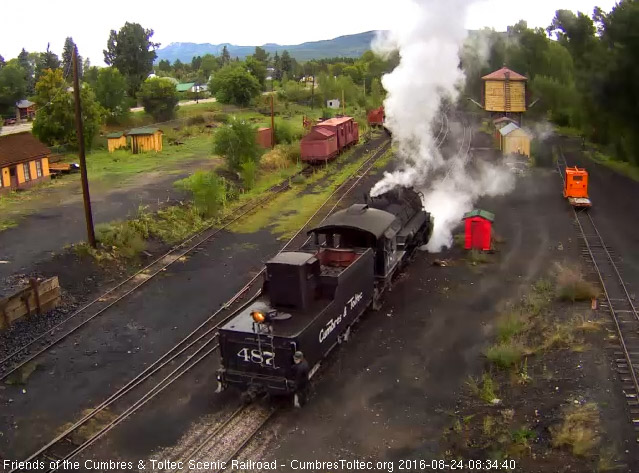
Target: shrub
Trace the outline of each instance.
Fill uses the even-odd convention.
[[[581,271],[577,266],[562,265],[557,263],[555,267],[557,283],[557,294],[560,300],[571,301],[571,302],[589,300],[598,296],[599,292],[595,286],[584,279]]]
[[[213,121],[214,121],[222,123],[228,123],[229,119],[229,115],[225,113],[221,112],[216,112],[218,113],[213,113],[212,116]]]
[[[486,372],[482,375],[481,383],[477,378],[470,377],[466,384],[467,384],[473,394],[477,396],[484,401],[488,403],[492,403],[497,397],[495,392],[496,388],[495,383],[490,373]]]
[[[509,368],[515,365],[519,364],[525,352],[525,350],[521,342],[512,340],[507,342],[500,342],[488,348],[485,354],[489,361],[490,361],[500,368]]]
[[[225,204],[227,197],[227,189],[225,181],[214,172],[210,172],[198,171],[189,177],[176,182],[175,185],[190,192],[193,197],[195,207],[200,214],[207,217],[214,217]]]
[[[142,85],[138,96],[142,103],[146,112],[151,115],[157,121],[166,121],[173,117],[177,108],[178,98],[174,83],[164,78],[152,78],[146,80]]]
[[[326,108],[322,110],[322,113],[321,118],[324,119],[328,119],[333,118],[334,114],[332,110],[327,108]]]
[[[243,163],[250,161],[258,161],[260,151],[256,139],[256,128],[248,122],[234,118],[229,124],[216,130],[214,137],[214,153],[224,157],[229,168],[234,171],[239,171]]]
[[[260,160],[260,167],[265,170],[268,171],[283,169],[289,166],[290,162],[288,158],[284,152],[281,145],[277,145],[273,150],[271,150],[264,154]]]
[[[151,218],[148,225],[148,230],[150,234],[169,244],[173,244],[182,241],[192,234],[206,227],[208,223],[196,208],[190,205],[178,205],[168,207],[157,212],[156,218]]]
[[[125,258],[132,258],[142,251],[146,248],[146,243],[142,234],[139,229],[127,222],[120,222],[118,223],[101,224],[96,226],[96,238],[108,251],[112,251],[113,253]]]
[[[290,144],[288,145],[278,145],[272,150],[264,154],[260,160],[260,165],[263,170],[277,170],[286,168],[292,164],[296,164],[299,162],[301,155],[299,144]]]
[[[299,143],[295,143],[287,145],[282,145],[282,151],[286,157],[290,162],[296,164],[300,162],[301,156],[301,151]]]
[[[294,140],[294,134],[290,123],[280,120],[275,124],[275,140],[276,144],[292,143]]]
[[[248,190],[254,187],[256,179],[257,171],[257,164],[253,161],[247,161],[242,164],[240,173],[241,175],[245,190]]]
[[[516,336],[522,333],[526,328],[527,324],[521,313],[514,312],[516,313],[510,313],[503,316],[497,321],[497,330],[498,340],[501,342],[507,342],[511,340]]]
[[[583,405],[572,406],[564,411],[563,422],[558,426],[551,428],[551,433],[553,437],[552,441],[553,447],[560,447],[565,446],[569,447],[574,455],[579,456],[586,456],[592,453],[594,449],[598,446],[600,439],[598,432],[600,422],[598,409],[595,403],[587,403]]]
[[[198,125],[205,124],[206,121],[204,115],[201,114],[199,115],[192,116],[187,119],[187,125]]]

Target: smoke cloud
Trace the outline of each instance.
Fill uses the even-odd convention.
[[[435,226],[427,250],[436,252],[452,244],[452,231],[459,224],[464,212],[471,210],[477,199],[483,195],[495,195],[511,190],[514,178],[504,167],[469,161],[469,131],[450,122],[447,141],[458,141],[455,152],[444,152],[440,146],[446,124],[445,114],[448,104],[457,100],[465,80],[460,64],[459,54],[467,34],[465,27],[467,12],[474,0],[413,0],[411,7],[407,10],[402,28],[378,37],[373,43],[373,50],[383,55],[394,49],[399,51],[400,63],[392,72],[383,76],[382,83],[388,95],[384,103],[387,127],[391,130],[400,163],[396,171],[388,173],[370,190],[373,197],[398,186],[413,187],[423,192],[425,208],[434,216]]]

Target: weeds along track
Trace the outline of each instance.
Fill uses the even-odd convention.
[[[201,246],[232,225],[266,204],[277,195],[290,189],[292,180],[298,176],[307,176],[313,173],[315,168],[311,166],[305,166],[302,170],[276,184],[263,192],[262,197],[248,201],[237,208],[230,214],[225,217],[220,224],[210,226],[195,234],[173,247],[167,252],[85,305],[57,324],[6,356],[0,362],[0,381],[4,380],[21,369],[26,365],[61,342],[112,307],[121,302],[151,280],[187,255],[194,252]]]
[[[26,461],[44,461],[46,465],[55,460],[66,460],[74,457],[82,452],[148,402],[195,366],[210,356],[217,348],[217,328],[222,325],[237,312],[257,298],[261,292],[259,280],[264,268],[219,309],[188,335],[153,363],[87,414],[28,457]],[[338,187],[330,195],[307,221],[279,251],[285,251],[290,245],[301,246],[309,241],[304,231],[317,225],[331,214],[341,202],[361,181],[373,167],[375,163],[390,147],[390,142],[387,138],[382,145],[377,149]],[[99,422],[99,414],[106,411],[107,407],[111,416],[105,421],[86,438],[81,435],[90,421]],[[29,470],[13,469],[10,473]],[[56,471],[58,468],[49,468],[48,471]]]
[[[234,223],[241,219],[270,200],[276,195],[290,189],[290,180],[299,175],[311,174],[312,168],[306,167],[297,173],[266,190],[263,197],[249,201],[240,206],[231,214],[225,217],[221,225],[212,225],[174,246],[167,252],[79,309],[56,325],[0,360],[0,381],[5,379],[31,361],[68,337],[89,322],[102,314],[110,308],[130,295],[180,259],[211,239]],[[56,337],[59,332],[63,334]],[[11,362],[15,363],[10,367]]]
[[[639,384],[638,380],[639,356],[639,313],[632,299],[615,260],[614,251],[607,245],[598,229],[590,212],[586,210],[578,210],[573,207],[575,222],[581,234],[582,255],[590,260],[603,290],[603,300],[600,307],[609,311],[617,331],[621,351],[615,352],[617,369],[622,383],[622,388],[628,404],[631,420],[636,432],[639,431]],[[565,180],[564,170],[568,166],[563,151],[559,147],[559,157],[557,161],[557,167],[564,184]]]

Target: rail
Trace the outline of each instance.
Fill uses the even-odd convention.
[[[236,313],[260,295],[261,290],[257,290],[247,301],[237,305],[239,301],[255,283],[264,270],[263,268],[225,304],[198,327],[151,365],[100,404],[89,414],[83,417],[27,458],[26,463],[41,460],[47,462],[58,460],[67,460],[79,454],[119,424],[210,355],[217,349],[218,344],[211,345],[217,338],[216,330]],[[333,198],[337,197],[335,204],[322,217],[323,222],[330,214],[372,168],[375,163],[389,147],[390,143],[386,141],[341,184],[336,188],[306,222],[278,252],[284,251],[320,213]],[[122,412],[100,428],[79,445],[73,442],[73,435],[77,432],[99,413],[108,408],[113,412],[118,406]],[[10,473],[26,470],[13,469]],[[57,471],[57,467],[47,471]],[[225,316],[219,321],[220,315]]]
[[[639,405],[639,382],[636,368],[639,364],[639,344],[630,348],[628,340],[635,337],[639,329],[639,315],[617,265],[597,226],[590,212],[582,209],[578,210],[571,206],[577,224],[588,255],[593,265],[603,291],[607,307],[614,323],[622,350],[620,354],[624,358],[616,360],[622,375],[628,375],[622,378],[624,394],[629,402],[635,406]],[[564,170],[568,166],[563,150],[559,147],[559,157],[557,161],[557,167],[565,187],[565,179]],[[632,422],[635,427],[639,427],[639,410],[631,410]],[[560,165],[565,165],[563,170]],[[624,373],[626,367],[628,372]]]
[[[227,217],[221,226],[211,225],[176,245],[170,250],[154,260],[141,269],[91,301],[57,324],[12,352],[0,361],[0,382],[18,370],[64,340],[79,329],[121,301],[158,275],[162,273],[170,266],[239,220],[255,210],[273,197],[273,194],[278,194],[289,189],[290,185],[290,177],[264,191],[265,197],[252,200],[243,204]],[[44,341],[44,346],[40,345],[36,350],[9,368],[6,364],[33,348],[39,341]],[[51,335],[80,320],[76,325],[69,327],[61,336],[45,341],[46,337]],[[309,172],[310,167],[306,167],[291,177]]]

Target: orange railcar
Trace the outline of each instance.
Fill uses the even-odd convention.
[[[575,207],[587,208],[592,206],[588,193],[588,173],[585,169],[576,167],[567,167],[565,171],[565,180],[563,192],[564,197],[567,198],[571,205]]]

